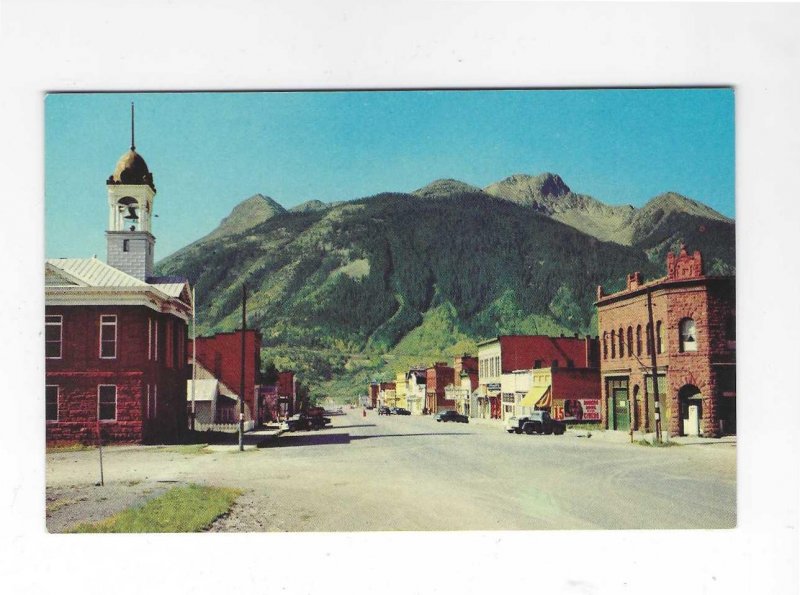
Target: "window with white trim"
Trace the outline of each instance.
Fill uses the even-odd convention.
[[[58,401],[59,387],[56,385],[46,385],[46,421],[58,421]]]
[[[148,348],[147,359],[152,361],[152,345],[153,329],[152,327],[153,319],[148,317],[148,341],[147,350]],[[148,389],[149,391],[149,384]]]
[[[117,389],[116,385],[98,385],[98,419],[102,421],[116,421],[117,397]]]
[[[61,315],[46,315],[45,320],[45,354],[47,359],[60,359],[62,355],[63,320]]]
[[[100,326],[100,358],[105,359],[115,359],[117,347],[117,315],[101,315]]]
[[[683,318],[679,324],[679,346],[680,352],[684,352],[697,351],[697,337],[695,321],[691,318]]]

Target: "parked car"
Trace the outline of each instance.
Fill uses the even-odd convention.
[[[391,415],[391,410],[388,408],[390,407],[382,406],[378,409],[378,414],[381,415]]]
[[[397,408],[394,413],[397,415],[411,415],[411,413],[409,410],[402,408]]]
[[[281,424],[281,429],[285,431],[318,430],[322,429],[331,422],[330,418],[319,415],[313,415],[301,412],[290,417]]]
[[[464,415],[460,414],[455,411],[451,410],[446,410],[436,414],[435,418],[437,422],[446,422],[451,421],[463,423],[468,423],[468,418]]]
[[[535,411],[527,416],[515,417],[511,417],[507,419],[504,425],[505,429],[510,433],[522,434],[523,432],[530,435],[534,433],[562,435],[566,430],[566,425],[561,421],[552,419],[548,411]]]

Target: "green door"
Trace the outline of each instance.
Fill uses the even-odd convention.
[[[614,418],[614,422],[613,426],[615,430],[619,430],[628,431],[630,428],[630,422],[629,407],[628,392],[626,388],[614,388],[613,392]]]

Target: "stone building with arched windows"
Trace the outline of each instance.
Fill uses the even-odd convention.
[[[628,275],[626,289],[607,295],[598,287],[597,298],[602,394],[602,425],[609,429],[654,432],[656,418],[655,393],[658,393],[663,429],[673,435],[719,436],[736,432],[735,331],[735,276],[708,276],[704,274],[702,256],[698,250],[690,255],[683,245],[678,254],[669,253],[667,257],[667,276],[644,283],[640,272]],[[654,351],[656,362],[656,383],[654,387],[652,357]]]

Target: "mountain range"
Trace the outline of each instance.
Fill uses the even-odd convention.
[[[642,207],[607,205],[591,196],[574,193],[556,173],[514,175],[481,189],[458,180],[442,179],[410,193],[389,193],[333,204],[312,200],[288,210],[268,196],[257,194],[239,203],[214,231],[158,263],[157,274],[185,274],[197,290],[198,329],[206,333],[236,329],[240,315],[241,283],[247,282],[249,325],[262,329],[265,359],[297,370],[314,387],[331,395],[351,397],[363,391],[365,381],[415,363],[437,362],[463,352],[475,352],[476,341],[500,334],[597,334],[593,303],[598,283],[610,292],[623,287],[626,274],[639,269],[647,279],[665,274],[665,255],[683,242],[703,252],[708,274],[729,274],[735,271],[735,222],[700,202],[670,191],[655,197]]]

